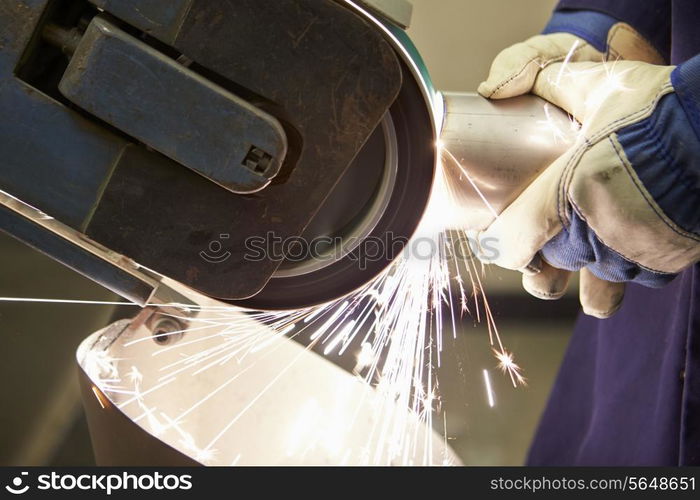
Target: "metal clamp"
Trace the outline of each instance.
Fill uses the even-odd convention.
[[[273,117],[121,30],[100,16],[94,18],[76,48],[70,63],[59,85],[61,93],[80,107],[181,164],[234,193],[251,193],[264,189],[279,172],[287,151],[286,135],[280,123]]]

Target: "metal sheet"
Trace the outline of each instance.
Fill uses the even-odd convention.
[[[161,465],[177,463],[173,451],[182,455],[182,461],[195,460],[206,465],[345,465],[459,464],[459,460],[443,438],[422,423],[417,415],[386,400],[382,393],[306,348],[258,323],[241,312],[222,311],[213,303],[204,301],[202,310],[193,321],[192,330],[164,345],[156,343],[147,322],[139,319],[114,325],[92,335],[82,343],[78,351],[78,362],[90,381],[84,379],[84,395],[98,463],[104,465]],[[406,449],[397,454],[396,445],[404,437]],[[215,362],[217,348],[222,348],[223,361]],[[398,436],[382,429],[402,429]]]
[[[132,302],[143,305],[147,303],[158,286],[158,282],[140,273],[134,264],[118,255],[112,255],[110,260],[101,255],[101,250],[86,240],[77,245],[70,240],[80,241],[80,237],[77,232],[31,207],[0,192],[0,229],[8,234],[38,250]]]

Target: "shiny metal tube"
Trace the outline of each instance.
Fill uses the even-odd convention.
[[[502,100],[488,100],[474,93],[444,93],[445,113],[441,141],[443,148],[443,162],[448,184],[460,208],[452,224],[457,229],[483,230],[494,220],[494,212],[500,213],[549,165],[572,145],[575,140],[578,127],[562,110],[533,95],[528,95]]]

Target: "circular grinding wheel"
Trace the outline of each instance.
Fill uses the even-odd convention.
[[[321,255],[315,250],[316,257],[284,262],[259,294],[249,299],[232,303],[247,308],[261,310],[283,310],[303,308],[328,302],[347,295],[369,282],[387,268],[400,254],[405,244],[418,227],[428,202],[432,187],[436,163],[435,133],[430,109],[423,90],[410,69],[403,63],[404,80],[401,91],[388,113],[307,228],[303,238],[305,245],[329,238],[335,242]],[[308,257],[308,247],[302,254]]]

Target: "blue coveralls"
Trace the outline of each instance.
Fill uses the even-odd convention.
[[[528,463],[532,465],[700,465],[700,264],[696,264],[663,289],[651,289],[629,284],[622,309],[611,319],[599,320],[584,316],[580,317],[529,454]],[[556,10],[593,10],[605,13],[631,25],[652,42],[671,64],[678,64],[700,55],[700,0],[561,0]],[[700,110],[700,70],[692,78],[694,100]],[[700,117],[691,118],[699,135]],[[692,188],[696,194],[700,192],[700,180]]]

